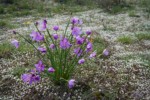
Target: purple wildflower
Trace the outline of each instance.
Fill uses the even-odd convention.
[[[85,58],[84,60],[83,58],[78,61],[79,64],[83,64],[85,62]]]
[[[32,74],[23,74],[21,77],[23,81],[24,83],[25,81],[25,83],[30,81],[31,75]]]
[[[41,60],[36,64],[35,65],[36,69],[39,73],[40,72],[44,71],[45,66],[43,64]]]
[[[93,48],[92,44],[93,43],[89,42],[86,47],[86,51],[88,52],[92,50]]]
[[[47,20],[43,20],[41,28],[42,31],[46,30],[47,26]]]
[[[40,81],[40,76],[35,74],[31,74],[31,75],[30,79],[29,84],[36,83]]]
[[[34,82],[35,83],[40,81],[40,76],[35,74],[31,74],[29,73],[27,74],[23,74],[21,77],[23,81],[24,82],[30,84],[32,84]]]
[[[49,67],[51,68],[48,68],[48,72],[52,73],[56,71],[55,70],[53,67]]]
[[[89,35],[93,32],[91,30],[87,30],[86,33],[88,35]]]
[[[90,58],[96,57],[96,52],[95,51],[91,53],[89,57]]]
[[[56,41],[58,38],[58,34],[53,34],[53,37]]]
[[[83,50],[79,48],[75,48],[74,51],[74,52],[78,57],[82,54]]]
[[[38,26],[39,24],[39,22],[35,22],[35,25]]]
[[[15,34],[18,33],[14,30],[12,31],[14,35]]]
[[[38,49],[41,53],[45,54],[46,52],[46,48],[42,47],[38,47]]]
[[[71,23],[74,24],[78,24],[79,20],[79,18],[75,17],[74,17],[71,19]]]
[[[49,47],[49,48],[54,49],[55,49],[55,45],[53,44],[52,43]]]
[[[55,26],[54,25],[53,30],[58,31],[59,30],[59,26]]]
[[[74,79],[70,79],[68,82],[68,86],[70,89],[74,87],[75,83],[75,80]]]
[[[81,28],[77,27],[74,27],[72,30],[72,34],[73,36],[77,36],[83,33],[81,31]]]
[[[109,55],[109,51],[106,49],[103,50],[103,55],[106,56],[108,56]]]
[[[12,40],[11,43],[13,45],[17,48],[19,47],[19,43],[18,40]]]
[[[80,19],[78,22],[79,25],[83,24],[83,21]]]
[[[71,47],[71,45],[67,38],[63,38],[60,42],[60,48],[65,49],[67,49]]]
[[[30,37],[31,37],[33,41],[35,41],[39,42],[44,40],[44,35],[43,35],[38,32],[33,31],[30,35]]]
[[[85,39],[79,36],[77,36],[76,39],[76,43],[81,45],[82,43],[83,45],[84,40]]]

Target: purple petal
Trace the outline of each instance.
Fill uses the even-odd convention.
[[[11,44],[17,48],[19,47],[19,44],[18,40],[13,40],[12,39]]]
[[[83,64],[85,62],[85,58],[84,60],[83,58],[78,61],[79,64]]]
[[[77,27],[74,27],[72,30],[72,34],[73,36],[77,36],[83,33],[81,31],[81,28]]]
[[[54,25],[53,30],[58,31],[59,30],[59,26],[55,26]]]
[[[50,67],[48,70],[48,72],[52,73],[56,71],[55,70],[53,67]]]
[[[75,83],[75,80],[74,79],[70,79],[68,82],[68,86],[70,89],[74,87]]]

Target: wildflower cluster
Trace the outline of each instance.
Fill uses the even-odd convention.
[[[52,28],[53,32],[53,34],[51,34],[47,26],[47,22],[45,19],[41,24],[38,22],[35,23],[36,31],[31,32],[30,37],[32,41],[32,42],[24,37],[24,36],[14,31],[13,33],[17,34],[22,37],[38,51],[41,55],[46,57],[46,62],[50,62],[50,64],[44,64],[42,60],[44,60],[41,58],[34,66],[36,67],[32,70],[31,70],[27,73],[22,75],[21,77],[24,82],[30,84],[32,84],[40,81],[41,77],[40,79],[41,74],[45,74],[49,77],[56,83],[68,82],[68,87],[71,88],[73,87],[75,83],[75,79],[70,79],[74,71],[77,64],[83,64],[89,59],[96,57],[96,51],[93,52],[93,46],[91,42],[88,40],[90,40],[90,36],[93,32],[90,30],[86,30],[88,31],[84,32],[80,29],[83,23],[79,18],[73,17],[71,20],[71,27],[70,29],[71,33],[68,33],[68,28],[70,25],[68,24],[63,34],[59,34],[60,27],[59,26],[55,26]],[[11,42],[17,49],[19,47],[19,43],[16,39]],[[106,51],[106,55],[108,54]]]

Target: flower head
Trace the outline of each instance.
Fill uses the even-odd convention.
[[[58,31],[59,30],[59,26],[55,26],[54,25],[53,30]]]
[[[38,47],[37,49],[42,53],[45,54],[46,52],[46,48],[42,47]]]
[[[76,48],[75,47],[74,52],[78,57],[82,54],[83,50],[80,48]]]
[[[75,83],[75,80],[74,79],[70,79],[68,82],[68,86],[70,89],[74,87]]]
[[[29,74],[23,74],[21,77],[24,82],[30,84],[35,83],[40,81],[40,76],[35,74],[27,73]]]
[[[81,45],[82,43],[83,45],[84,40],[85,39],[79,36],[77,36],[76,39],[76,43]]]
[[[12,31],[14,35],[15,34],[18,33],[14,30]]]
[[[36,69],[39,73],[40,72],[44,71],[45,66],[43,64],[41,60],[36,64],[35,65]]]
[[[55,49],[55,45],[53,44],[52,43],[49,47],[49,48],[54,49]]]
[[[83,33],[81,31],[81,28],[77,27],[74,27],[72,30],[72,34],[73,36],[77,36]]]
[[[12,39],[11,44],[17,48],[19,47],[19,44],[18,40],[13,40]]]
[[[35,25],[38,26],[39,24],[39,22],[35,22]]]
[[[24,82],[29,82],[31,78],[31,74],[23,74],[21,77]]]
[[[85,62],[85,58],[84,60],[83,58],[78,61],[79,64],[83,64]]]
[[[106,49],[103,50],[103,55],[106,56],[108,56],[109,55],[109,51]]]
[[[83,21],[80,19],[78,22],[79,25],[83,24]]]
[[[92,44],[93,43],[89,42],[86,47],[86,51],[88,52],[92,50],[93,48]]]
[[[42,31],[46,30],[47,26],[47,20],[45,18],[42,23],[41,29]]]
[[[74,17],[71,19],[71,23],[74,24],[78,24],[79,20],[79,18],[75,17]]]
[[[58,38],[58,34],[53,34],[53,37],[56,41]]]
[[[71,47],[71,45],[67,38],[63,38],[60,42],[60,48],[65,49],[67,49]]]
[[[91,30],[87,30],[86,33],[88,35],[89,35],[93,32]]]
[[[55,70],[53,67],[49,67],[51,68],[48,68],[48,72],[52,73],[56,71]]]
[[[89,57],[90,58],[96,57],[96,52],[95,51],[91,53]]]
[[[39,33],[40,32],[36,32],[34,31],[30,34],[30,38],[31,37],[33,41],[35,41],[39,42],[44,40],[44,35]]]

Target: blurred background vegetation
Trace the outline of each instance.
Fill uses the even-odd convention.
[[[77,6],[79,10],[76,9],[75,11],[77,11],[83,10],[83,7],[86,7],[86,9],[96,8],[98,7],[102,8],[111,13],[117,13],[128,8],[130,8],[137,4],[141,7],[146,8],[144,9],[146,12],[150,12],[150,0],[0,0],[0,14],[5,14],[12,13],[14,15],[18,16],[27,15],[31,14],[31,11],[34,10],[38,11],[39,12],[43,12],[47,11],[57,13],[61,12],[61,10],[71,11],[74,12],[70,9],[75,9],[74,7]],[[53,2],[58,3],[58,4],[54,6],[49,4],[48,2]],[[24,11],[21,13],[17,12],[19,11]]]
[[[62,13],[69,14],[82,11],[98,8],[102,8],[104,11],[109,13],[112,14],[125,13],[123,12],[129,11],[129,16],[133,17],[136,16],[137,16],[133,10],[138,7],[142,8],[143,11],[147,13],[147,17],[149,18],[150,14],[150,0],[0,0],[0,28],[7,28],[9,29],[17,27],[17,23],[15,26],[15,23],[10,23],[10,20],[13,18],[17,17],[28,16],[32,15],[35,18],[46,17],[50,17],[57,13],[61,14]]]

